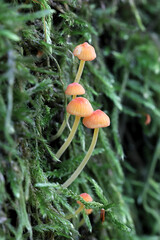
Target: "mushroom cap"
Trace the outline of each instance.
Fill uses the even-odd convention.
[[[83,123],[87,128],[91,128],[92,129],[97,128],[108,127],[110,124],[110,118],[102,111],[98,109],[99,110],[94,111],[90,116],[86,117],[83,119]]]
[[[67,95],[80,95],[85,94],[85,90],[81,84],[77,83],[72,83],[68,85],[66,90],[65,93]]]
[[[91,61],[95,59],[96,57],[96,55],[94,47],[92,46],[86,42],[84,43],[79,45],[75,48],[73,52],[74,56],[77,56],[80,60],[87,61]]]
[[[87,193],[83,193],[79,195],[83,198],[84,201],[88,202],[92,202],[93,201],[92,197],[88,194]],[[94,210],[90,209],[85,209],[87,215],[88,213],[88,215]],[[84,204],[79,201],[77,201],[78,204],[82,205]]]
[[[72,115],[75,115],[81,117],[85,117],[91,115],[93,111],[93,109],[89,101],[85,98],[81,97],[78,97],[74,99],[67,105],[67,112]]]

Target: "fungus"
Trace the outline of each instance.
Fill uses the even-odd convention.
[[[74,217],[80,213],[84,208],[85,207],[84,204],[79,201],[76,202],[80,205],[79,208],[74,212],[76,213],[66,216],[66,219],[70,219]],[[88,202],[92,202],[93,201],[92,197],[88,194],[86,193],[82,193],[81,195],[80,193],[80,197],[82,197],[84,201]],[[85,211],[87,215],[91,214],[92,210],[93,209],[85,209]]]
[[[146,113],[145,116],[146,116],[145,125],[149,125],[151,121],[151,116],[150,115]]]
[[[87,99],[82,97],[80,97],[73,99],[67,106],[67,112],[72,115],[75,115],[75,120],[73,126],[69,135],[67,139],[63,145],[61,147],[56,154],[56,157],[58,158],[62,157],[61,156],[67,148],[71,142],[74,136],[76,131],[81,117],[86,117],[92,114],[93,110],[93,109],[90,103]]]
[[[102,208],[100,213],[100,217],[102,224],[105,220],[105,210],[106,209]]]
[[[79,45],[75,48],[73,52],[74,56],[77,56],[79,58],[80,62],[80,63],[76,77],[74,82],[79,82],[80,79],[83,71],[84,65],[86,61],[91,61],[95,59],[96,57],[96,55],[94,47],[87,43],[88,42],[83,42],[85,43]]]
[[[73,100],[76,96],[77,95],[81,95],[85,94],[85,90],[81,84],[74,82],[76,83],[72,83],[68,85],[66,90],[65,93],[67,95],[73,95]]]
[[[92,46],[86,42],[84,43],[79,45],[74,49],[73,54],[79,58],[80,60],[80,64],[78,70],[78,71],[75,78],[74,83],[79,83],[83,70],[85,62],[86,61],[91,61],[95,59],[96,58],[96,54],[93,46]],[[54,140],[56,139],[61,135],[65,128],[68,120],[69,120],[70,115],[68,114],[67,113],[66,119],[64,119],[62,124],[58,131],[52,138],[52,140]],[[74,98],[77,96],[75,95],[72,97]]]
[[[90,146],[86,155],[78,167],[68,180],[61,186],[65,188],[67,187],[76,179],[83,169],[87,163],[95,147],[97,140],[98,136],[99,128],[106,127],[108,127],[110,124],[110,118],[102,111],[98,109],[99,110],[94,111],[90,116],[86,117],[84,117],[83,122],[84,125],[89,128],[94,129],[94,132],[92,141]]]
[[[87,193],[83,193],[79,195],[81,196],[79,197],[82,197],[84,201],[88,202],[92,202],[93,201],[92,197],[88,194]],[[90,209],[85,209],[85,211],[87,215],[92,214],[90,213],[94,210]],[[79,201],[76,202],[81,206],[79,207],[83,209],[84,208],[84,204]]]

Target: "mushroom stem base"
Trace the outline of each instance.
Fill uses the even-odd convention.
[[[90,158],[91,155],[95,147],[97,140],[98,136],[99,128],[95,128],[94,131],[94,133],[92,141],[89,149],[86,155],[79,166],[78,167],[75,171],[71,176],[62,186],[64,188],[68,187],[79,175],[87,163]]]

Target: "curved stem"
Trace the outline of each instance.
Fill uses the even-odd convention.
[[[71,214],[65,217],[66,219],[70,219],[76,216],[77,215],[83,210],[84,206],[82,203],[79,208],[76,210],[74,214]]]
[[[62,124],[58,131],[52,138],[52,140],[54,140],[58,138],[63,132],[69,119],[70,115],[68,112],[65,119],[64,119]]]
[[[92,141],[89,149],[86,155],[79,166],[78,167],[68,180],[61,186],[65,188],[67,187],[76,179],[83,169],[87,163],[95,147],[97,140],[98,136],[99,128],[95,128],[97,129],[94,129],[94,133]]]
[[[66,119],[64,119],[62,124],[60,128],[56,134],[52,137],[52,140],[54,140],[58,138],[63,132],[66,126],[67,122],[69,119],[70,116],[67,112],[67,116]],[[80,80],[83,70],[85,63],[85,61],[81,60],[80,63],[77,74],[76,75],[74,82],[77,82],[77,84]],[[75,94],[72,98],[72,99],[76,98],[76,96]]]
[[[83,70],[85,63],[85,61],[81,60],[80,63],[76,77],[74,81],[75,82],[79,83]]]
[[[78,126],[80,119],[80,117],[78,116],[76,116],[75,119],[72,129],[67,139],[63,145],[61,147],[56,154],[56,158],[57,156],[58,160],[67,148],[71,142],[74,136]]]

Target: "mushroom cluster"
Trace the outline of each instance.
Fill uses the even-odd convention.
[[[84,43],[79,45],[75,48],[73,52],[74,56],[77,56],[80,61],[80,64],[75,78],[74,82],[71,86],[69,85],[66,90],[67,91],[66,95],[74,95],[73,96],[73,100],[76,96],[77,95],[81,95],[85,93],[81,93],[80,87],[81,86],[76,84],[80,81],[84,66],[86,61],[91,61],[95,59],[96,58],[96,54],[94,49],[91,45],[86,42]],[[58,131],[52,138],[52,140],[54,140],[61,136],[66,126],[69,119],[70,115],[68,112],[65,119],[64,119],[62,124]],[[70,93],[68,94],[68,89],[69,91],[69,92],[74,91],[74,94]]]
[[[87,163],[91,156],[96,144],[98,136],[99,128],[106,127],[110,126],[110,119],[103,111],[99,110],[94,111],[91,105],[87,99],[82,97],[76,97],[77,95],[81,95],[85,94],[85,90],[81,84],[79,84],[80,79],[84,68],[85,61],[91,61],[96,58],[96,54],[94,48],[86,42],[79,45],[74,49],[73,54],[80,59],[80,63],[76,77],[74,82],[68,85],[65,92],[66,95],[73,95],[72,99],[67,106],[66,111],[67,109],[67,122],[71,114],[72,115],[75,115],[75,120],[73,126],[69,135],[67,139],[61,147],[56,154],[56,158],[60,158],[71,142],[75,134],[81,117],[83,117],[83,124],[88,128],[94,129],[93,139],[86,155],[78,167],[68,180],[61,185],[65,188],[68,187],[78,176],[81,172]],[[63,131],[66,125],[66,120],[64,120],[63,124],[56,135],[54,139],[56,139]]]
[[[74,94],[70,93],[71,94],[66,93],[66,95],[73,95],[73,100],[76,96],[77,95],[81,95],[85,93],[81,93],[80,86],[74,83],[79,83],[79,81],[80,81],[84,66],[86,61],[91,61],[95,59],[96,58],[96,54],[94,49],[91,45],[86,42],[84,43],[79,45],[75,48],[73,52],[74,56],[77,56],[80,61],[79,67],[73,84],[72,86],[68,86],[66,90],[68,93],[68,88],[73,91],[74,91]],[[52,138],[52,140],[54,140],[61,136],[66,126],[69,119],[70,115],[68,112],[65,119],[64,119],[62,124],[58,131]],[[77,87],[79,86],[79,88]]]
[[[81,172],[87,163],[90,158],[93,151],[95,147],[97,140],[98,136],[99,128],[106,127],[108,127],[110,124],[110,120],[108,116],[102,111],[100,110],[96,110],[89,116],[84,118],[83,120],[83,124],[88,128],[94,129],[94,132],[91,144],[86,155],[78,167],[68,180],[62,185],[64,188],[69,186],[78,176]]]

